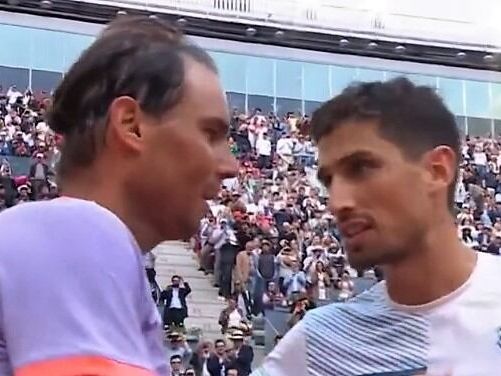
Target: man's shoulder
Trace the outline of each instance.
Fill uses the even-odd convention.
[[[301,332],[304,333],[309,366],[317,374],[346,374],[364,374],[375,370],[387,372],[389,366],[393,365],[397,368],[403,365],[410,369],[420,369],[426,362],[426,347],[429,328],[428,322],[425,317],[420,314],[398,310],[389,303],[386,294],[384,282],[376,285],[373,288],[345,303],[335,303],[310,311],[300,323]],[[367,369],[367,364],[375,365],[373,369]],[[392,364],[388,363],[387,359],[391,359]],[[323,359],[329,359],[328,363]]]
[[[3,211],[0,215],[0,227],[12,231],[21,230],[25,233],[31,231],[63,231],[67,228],[76,227],[82,232],[91,223],[111,225],[126,227],[117,217],[106,209],[93,202],[84,200],[64,198],[59,198],[48,201],[44,201],[30,202],[18,205]],[[46,232],[49,236],[51,232]]]
[[[391,331],[393,327],[400,326],[407,326],[415,328],[415,330],[425,330],[426,324],[421,315],[402,311],[395,308],[390,304],[386,294],[386,287],[384,282],[380,282],[368,290],[353,298],[347,302],[341,303],[333,303],[310,311],[305,318],[305,324],[308,332],[318,332],[335,337],[358,337],[365,338],[369,332],[376,333],[382,330],[387,330]]]

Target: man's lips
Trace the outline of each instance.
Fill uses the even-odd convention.
[[[362,219],[353,219],[347,220],[342,222],[338,224],[342,237],[346,239],[351,239],[370,229],[371,227],[370,223],[366,220]]]

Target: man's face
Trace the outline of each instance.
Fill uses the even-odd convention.
[[[181,360],[179,358],[175,358],[171,360],[170,364],[173,371],[180,371],[181,369]]]
[[[178,287],[180,284],[180,280],[177,278],[173,278],[172,280],[172,284],[174,287]]]
[[[220,356],[224,355],[226,348],[225,344],[222,342],[216,342],[215,347],[216,353]]]
[[[142,141],[140,155],[131,168],[130,181],[127,182],[131,188],[131,194],[141,199],[142,216],[148,219],[160,239],[168,240],[189,237],[197,230],[200,220],[206,212],[206,200],[216,198],[223,179],[235,176],[238,171],[237,162],[230,152],[227,141],[229,118],[227,103],[217,75],[207,67],[186,58],[185,69],[185,80],[182,90],[182,100],[160,120],[143,115],[140,126]]]
[[[375,121],[363,121],[356,124],[345,124],[321,139],[319,143],[319,176],[330,191],[329,208],[337,218],[350,263],[355,268],[363,268],[380,264],[387,264],[403,258],[412,249],[416,249],[422,242],[433,206],[430,197],[430,177],[425,164],[420,160],[415,162],[405,159],[398,147],[380,136]],[[441,192],[445,201],[446,187]]]

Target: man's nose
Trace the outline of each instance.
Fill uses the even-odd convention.
[[[219,174],[222,179],[231,178],[237,176],[239,169],[239,165],[238,161],[235,157],[231,152],[228,147],[225,147],[220,154],[218,170]]]
[[[345,211],[353,209],[355,205],[354,196],[354,190],[353,186],[341,178],[336,178],[331,184],[328,189],[329,195],[328,207],[332,214],[336,216]]]

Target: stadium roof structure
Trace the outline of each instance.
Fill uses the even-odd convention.
[[[463,18],[457,8],[448,8],[456,18],[434,18],[429,15],[413,16],[383,10],[380,0],[372,0],[371,4],[379,4],[376,8],[342,6],[347,0],[183,0],[153,0],[148,2],[129,0],[114,1],[106,0],[1,0],[0,10],[103,24],[123,14],[138,14],[161,18],[177,23],[186,33],[190,35],[327,52],[485,70],[501,71],[501,49],[498,44],[498,38],[501,34],[484,15],[485,25],[478,24],[482,20]],[[441,0],[436,3],[443,7],[448,5],[453,0]],[[487,0],[477,0],[479,8]],[[410,3],[406,0],[401,0],[399,4]],[[297,5],[306,3],[310,5],[303,7]]]

